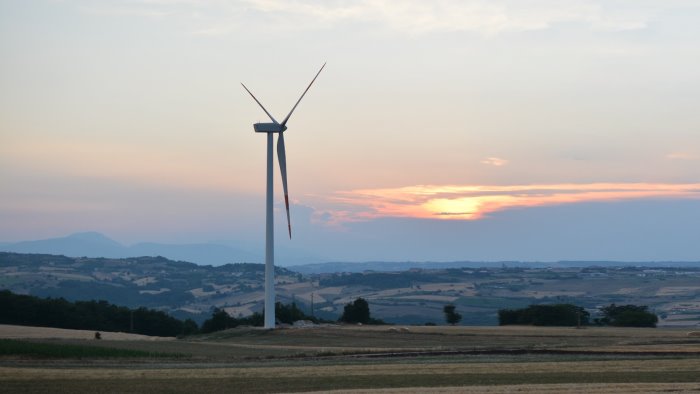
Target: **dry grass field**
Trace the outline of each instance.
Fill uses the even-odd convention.
[[[687,330],[657,329],[503,327],[454,327],[330,326],[312,328],[267,330],[239,328],[209,335],[177,340],[154,340],[146,338],[92,340],[59,336],[54,333],[43,338],[28,334],[25,340],[57,344],[78,344],[181,354],[185,357],[148,359],[52,359],[7,355],[0,358],[0,392],[193,392],[324,392],[338,390],[349,393],[460,392],[508,393],[515,392],[604,392],[700,392],[700,337],[689,336]]]
[[[80,339],[85,340],[94,339],[95,331],[87,330],[79,330],[55,328],[43,327],[32,327],[12,325],[4,325],[0,324],[0,338],[17,339]],[[150,341],[157,340],[173,340],[176,338],[155,337],[137,334],[118,332],[101,332],[102,338],[106,340],[146,340]]]

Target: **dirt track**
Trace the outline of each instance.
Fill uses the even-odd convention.
[[[396,389],[344,390],[334,390],[331,394],[416,394],[420,393],[441,394],[473,393],[494,394],[527,393],[550,393],[554,394],[565,393],[571,394],[606,393],[616,394],[621,393],[666,393],[670,392],[679,393],[696,393],[700,391],[700,383],[635,383],[601,384],[577,383],[574,384],[514,385],[492,386],[433,387],[401,388]],[[315,394],[328,393],[328,391],[310,392],[306,394]]]

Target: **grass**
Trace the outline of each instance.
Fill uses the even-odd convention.
[[[668,348],[693,348],[700,352],[700,338],[689,338],[685,331],[650,329],[597,328],[576,329],[570,328],[518,327],[409,327],[407,332],[393,330],[389,327],[331,327],[320,329],[295,329],[270,331],[243,329],[229,330],[208,338],[191,338],[193,342],[201,341],[209,345],[224,345],[237,348],[237,355],[266,357],[269,353],[287,357],[296,353],[315,354],[331,352],[337,354],[368,352],[454,350],[460,351],[534,349],[603,350],[608,347],[616,347],[615,351],[622,347],[632,350],[639,350],[640,346],[628,346],[633,344],[639,345],[664,345]]]
[[[404,332],[389,331],[389,327],[326,327],[309,329],[270,330],[240,328],[208,336],[191,337],[183,341],[90,341],[62,340],[59,343],[0,341],[0,349],[5,349],[7,344],[29,346],[28,352],[14,350],[13,355],[33,354],[32,358],[17,365],[16,358],[0,357],[0,392],[92,392],[97,387],[103,392],[251,392],[252,393],[320,391],[343,389],[398,389],[408,392],[420,387],[463,387],[467,393],[472,388],[571,384],[580,387],[591,384],[606,384],[605,389],[619,384],[660,385],[657,391],[668,390],[673,385],[700,388],[700,338],[689,338],[686,331],[668,329],[589,328],[583,329],[541,327],[410,327]],[[92,353],[82,353],[80,356],[37,355],[42,354],[37,347],[49,346],[55,349],[90,348]],[[427,351],[409,356],[355,357],[356,353]],[[105,356],[97,353],[125,351],[128,357],[151,357],[135,363],[119,356]],[[528,349],[572,350],[576,353],[535,353],[517,352]],[[446,354],[439,351],[494,349],[485,353]],[[110,362],[93,363],[91,358],[118,357]],[[175,359],[167,357],[174,354],[188,354],[191,357]],[[68,361],[75,356],[83,361]]]
[[[174,353],[170,353],[152,352],[139,350],[114,348],[97,346],[56,343],[45,343],[25,341],[9,339],[0,339],[0,356],[19,356],[35,358],[55,358],[62,359],[67,358],[71,359],[92,358],[165,358],[182,357],[185,355]]]
[[[389,327],[354,327],[269,330],[239,328],[204,336],[197,336],[174,341],[145,341],[141,340],[101,341],[90,341],[93,346],[120,348],[162,353],[176,353],[187,354],[203,362],[250,363],[261,361],[297,362],[318,357],[335,358],[327,362],[343,362],[350,358],[345,356],[361,353],[422,352],[456,352],[450,358],[461,355],[481,359],[488,358],[475,353],[480,352],[524,359],[550,357],[545,354],[534,355],[516,354],[518,350],[530,350],[542,352],[549,350],[591,351],[590,356],[607,359],[615,355],[603,354],[613,352],[627,358],[626,352],[632,352],[634,357],[641,357],[640,351],[664,351],[668,352],[693,351],[700,354],[700,337],[688,337],[686,331],[657,329],[591,328],[577,330],[573,328],[501,327],[408,327],[409,332],[397,332]],[[64,340],[63,343],[84,344],[85,340]],[[392,360],[409,361],[421,356],[410,356]],[[584,357],[571,354],[556,357]],[[434,355],[427,358],[436,359],[444,357]],[[649,357],[658,357],[662,354],[650,354]]]
[[[338,389],[365,389],[472,386],[580,383],[683,383],[700,381],[700,375],[695,371],[675,371],[638,373],[634,371],[577,373],[573,372],[522,373],[469,373],[447,374],[382,374],[348,375],[339,370],[337,374],[328,376],[307,376],[293,377],[285,376],[272,378],[259,376],[253,377],[181,377],[174,375],[126,377],[115,376],[100,378],[74,376],[73,378],[35,380],[3,379],[3,390],[18,392],[55,392],[59,393],[92,392],[98,386],[101,392],[146,392],[150,393],[227,392],[262,393],[316,391]]]
[[[350,355],[361,353],[419,352],[456,352],[450,357],[463,356],[483,359],[488,358],[475,353],[483,352],[524,359],[550,357],[545,354],[534,355],[516,354],[518,350],[532,350],[540,352],[550,350],[591,351],[590,357],[611,358],[610,352],[626,357],[626,352],[632,352],[634,357],[641,357],[640,352],[675,352],[690,351],[700,354],[700,337],[688,337],[686,330],[605,328],[588,328],[579,330],[571,328],[515,327],[408,327],[409,332],[397,332],[389,327],[354,326],[305,329],[268,330],[239,328],[213,334],[169,341],[119,340],[84,341],[76,339],[59,341],[64,344],[113,348],[142,351],[159,354],[186,354],[202,362],[251,363],[262,361],[296,362],[320,357],[335,358],[327,362],[347,362]],[[424,356],[400,357],[401,362]],[[426,356],[431,359],[445,358],[441,355]],[[559,357],[582,357],[571,354]],[[658,357],[662,354],[649,354],[650,357]]]

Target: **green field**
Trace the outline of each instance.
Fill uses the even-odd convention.
[[[44,358],[49,359],[98,358],[174,358],[185,356],[181,354],[146,351],[115,347],[108,347],[80,344],[35,342],[10,339],[0,339],[0,356],[9,357]]]
[[[90,392],[98,388],[104,392],[244,392],[258,393],[351,390],[401,389],[394,392],[425,392],[432,388],[447,387],[460,392],[496,392],[517,386],[520,391],[538,392],[558,388],[569,391],[588,388],[597,391],[608,389],[620,392],[692,391],[700,388],[700,337],[689,336],[687,331],[660,329],[499,327],[353,327],[266,330],[242,328],[207,335],[167,341],[129,340],[112,341],[64,340],[43,340],[29,345],[49,344],[53,346],[103,348],[112,354],[118,349],[160,355],[156,357],[133,356],[125,359],[95,353],[81,358],[59,355],[35,357],[25,354],[3,355],[0,359],[0,392]]]

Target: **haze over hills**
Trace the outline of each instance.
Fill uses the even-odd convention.
[[[395,272],[416,269],[440,269],[463,268],[574,268],[597,267],[700,267],[700,261],[678,262],[670,261],[648,262],[600,261],[566,261],[544,262],[502,261],[490,262],[483,261],[419,262],[413,261],[397,262],[376,261],[372,262],[331,262],[306,264],[290,266],[294,271],[304,274],[344,273],[379,272]]]
[[[225,264],[246,262],[255,263],[263,263],[262,253],[233,246],[224,242],[181,244],[170,244],[147,242],[142,242],[126,246],[98,232],[80,232],[63,237],[12,243],[0,243],[0,251],[20,253],[31,253],[61,255],[72,257],[111,258],[123,258],[149,256],[153,257],[160,256],[177,261],[184,261],[202,265],[220,266]],[[700,261],[575,261],[382,261],[353,262],[349,261],[332,261],[312,254],[302,249],[276,247],[276,254],[281,266],[294,267],[295,271],[305,274],[376,271],[383,272],[402,271],[412,269],[440,269],[469,267],[473,268],[486,267],[513,267],[534,268],[557,267],[579,267],[598,266],[603,267],[626,266],[651,267],[669,267],[700,266]]]
[[[0,243],[0,250],[9,252],[24,253],[34,253],[63,255],[71,257],[91,257],[122,258],[148,256],[162,256],[169,259],[217,266],[230,263],[246,262],[259,263],[263,261],[262,253],[248,250],[221,243],[168,244],[148,242],[142,242],[127,246],[120,243],[98,232],[80,232],[63,237],[10,243]],[[288,265],[321,262],[319,258],[303,250],[288,248],[278,248],[277,253],[284,258],[280,259]]]

